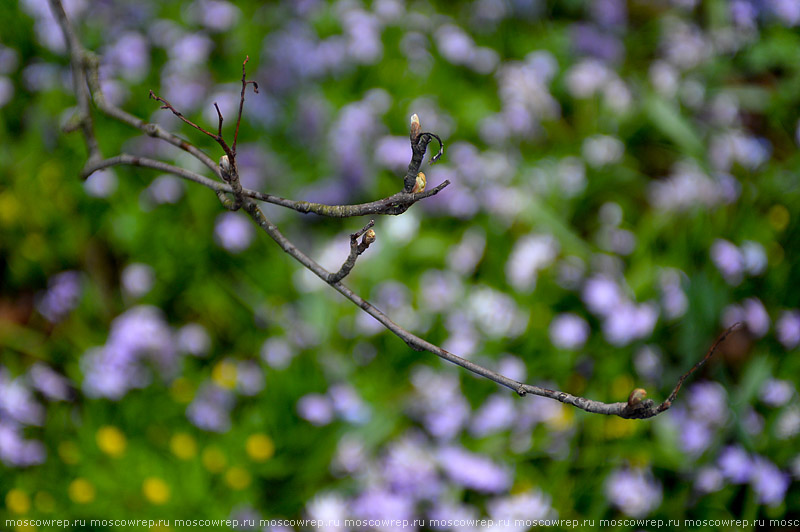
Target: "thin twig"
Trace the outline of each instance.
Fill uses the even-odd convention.
[[[330,275],[325,282],[334,283],[341,281],[346,275],[347,276],[354,266],[357,259],[375,240],[375,233],[371,229],[374,225],[374,220],[370,220],[362,229],[350,235],[350,244],[351,250],[348,257],[341,267],[339,271]],[[363,236],[362,240],[359,244],[358,239]]]
[[[248,84],[253,84],[254,93],[258,94],[258,84],[254,81],[248,81],[246,78],[246,65],[249,60],[249,56],[246,56],[242,66],[242,86],[237,120],[232,147],[233,154],[236,154],[239,130],[242,116],[245,98],[246,88]]]

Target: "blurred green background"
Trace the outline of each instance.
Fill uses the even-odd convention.
[[[238,158],[244,186],[297,200],[359,204],[398,192],[409,159],[408,120],[412,112],[447,144],[442,162],[423,166],[430,188],[449,178],[452,185],[397,217],[375,217],[377,239],[344,282],[406,328],[437,344],[516,379],[607,402],[624,401],[635,386],[660,402],[724,328],[739,320],[745,324],[687,385],[672,410],[650,421],[631,421],[588,414],[541,398],[522,397],[410,348],[287,256],[242,213],[226,213],[210,190],[147,169],[118,167],[79,179],[87,154],[80,134],[61,131],[76,111],[63,39],[45,0],[0,3],[0,87],[0,518],[5,519],[87,519],[85,530],[116,530],[116,525],[89,527],[89,519],[253,519],[258,530],[308,529],[260,519],[445,519],[445,530],[479,530],[468,520],[522,520],[547,519],[781,519],[800,515],[800,407],[796,390],[800,365],[799,216],[800,4],[793,0],[549,1],[540,0],[227,2],[223,0],[65,2],[85,47],[102,55],[101,79],[108,98],[125,110],[177,133],[218,159],[222,150],[146,97],[150,88],[207,129],[215,129],[218,102],[231,140],[243,57],[261,93],[247,95]],[[349,253],[349,236],[369,219],[326,219],[265,205],[265,212],[298,247],[334,271]],[[133,152],[203,172],[203,167],[182,152],[97,113],[95,127],[104,156]]]

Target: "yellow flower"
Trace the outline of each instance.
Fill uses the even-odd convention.
[[[85,504],[94,500],[96,493],[94,486],[87,480],[83,478],[78,478],[73,480],[68,487],[68,494],[70,499],[76,503]]]
[[[115,458],[119,457],[124,453],[126,446],[126,439],[123,433],[115,427],[111,426],[104,426],[97,430],[96,438],[97,444],[101,451]]]
[[[242,490],[249,486],[251,481],[251,476],[248,471],[241,467],[235,466],[228,470],[225,475],[225,481],[230,487],[236,490]]]
[[[267,435],[258,433],[250,436],[246,441],[246,450],[251,459],[258,462],[266,461],[274,455],[274,443]]]
[[[214,367],[212,371],[212,378],[216,384],[223,388],[232,389],[235,387],[237,380],[237,370],[235,364],[228,360],[223,360]]]
[[[227,464],[226,456],[223,453],[217,446],[210,446],[203,451],[201,459],[204,466],[210,473],[218,473],[222,472]]]
[[[11,513],[24,514],[28,512],[30,508],[30,498],[24,491],[17,489],[12,489],[6,494],[5,501],[6,506]]]
[[[197,453],[197,446],[195,441],[189,434],[183,433],[177,433],[171,438],[170,445],[171,451],[179,458],[185,460],[193,458]]]
[[[144,480],[142,490],[144,495],[151,503],[160,505],[166,503],[170,496],[170,488],[164,481],[156,477],[150,477]]]

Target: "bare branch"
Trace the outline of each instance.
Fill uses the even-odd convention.
[[[357,259],[375,240],[375,232],[371,229],[374,225],[374,220],[370,220],[363,228],[350,236],[350,244],[351,250],[349,255],[338,272],[331,274],[325,282],[334,283],[341,281],[353,268]],[[357,240],[363,235],[361,243]]]
[[[63,6],[59,0],[50,0],[51,9],[63,33],[70,59],[73,88],[77,100],[79,112],[78,122],[83,133],[89,154],[88,160],[100,159],[102,155],[94,132],[93,119],[91,114],[89,93],[83,76],[82,53],[83,48],[69,21]]]
[[[162,103],[161,109],[169,110],[182,121],[215,140],[222,148],[225,153],[232,161],[234,158],[233,152],[221,135],[222,120],[222,116],[216,103],[214,105],[217,111],[219,118],[219,134],[215,134],[196,124],[187,118],[165,99],[156,95],[151,89],[149,92],[149,97]]]
[[[253,84],[254,93],[258,94],[258,84],[254,81],[248,81],[246,78],[246,65],[250,59],[247,55],[242,65],[242,86],[237,120],[232,148],[233,153],[236,154],[239,130],[242,116],[247,84]]]
[[[372,316],[413,349],[428,352],[510,389],[522,396],[529,394],[550,398],[592,413],[640,419],[653,417],[669,409],[685,380],[706,362],[738,324],[731,327],[720,336],[703,358],[681,377],[667,400],[657,406],[651,399],[642,400],[645,394],[643,390],[634,390],[628,402],[604,403],[533,385],[521,383],[447,351],[402,328],[376,307],[341,283],[341,279],[351,271],[358,256],[363,253],[374,239],[373,221],[351,236],[351,254],[337,273],[329,272],[300,250],[266,217],[253,199],[265,201],[305,212],[337,217],[355,216],[365,214],[399,214],[420,199],[434,195],[448,185],[447,181],[428,192],[412,193],[419,174],[419,169],[430,141],[435,138],[440,144],[440,150],[430,161],[434,162],[442,155],[443,143],[435,134],[422,132],[418,117],[412,115],[411,128],[412,160],[404,180],[404,191],[379,201],[360,205],[331,206],[294,201],[240,188],[234,153],[222,137],[222,116],[215,103],[219,118],[219,131],[216,136],[188,120],[165,100],[149,93],[182,120],[217,141],[225,151],[219,165],[209,165],[207,156],[187,143],[183,144],[173,135],[154,129],[152,134],[194,154],[227,183],[221,183],[184,169],[152,159],[123,154],[102,161],[94,139],[85,84],[79,82],[74,85],[80,108],[87,118],[82,121],[82,130],[89,146],[90,157],[83,173],[85,177],[99,169],[122,164],[146,167],[171,173],[201,184],[215,191],[224,207],[233,210],[242,206],[255,222],[288,254],[364,311]],[[74,77],[79,80],[84,67],[99,106],[110,116],[145,131],[150,125],[106,103],[99,88],[95,62],[90,61],[91,56],[82,49],[70,27],[60,0],[50,0],[59,23],[69,43]],[[237,124],[237,136],[247,83],[245,69],[246,59],[243,64],[242,96]],[[225,193],[233,193],[234,201],[225,197]],[[360,244],[357,239],[364,236]]]

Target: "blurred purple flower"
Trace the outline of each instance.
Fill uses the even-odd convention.
[[[15,72],[19,64],[19,54],[17,50],[0,44],[0,75],[6,75]]]
[[[146,197],[153,203],[157,205],[164,204],[175,204],[183,195],[185,187],[183,182],[180,178],[170,175],[162,175],[153,180],[146,190]]]
[[[744,320],[750,332],[757,338],[761,338],[768,332],[770,324],[770,319],[763,304],[759,299],[753,297],[744,300],[742,304]]]
[[[762,386],[760,392],[760,400],[771,407],[779,407],[785,405],[795,394],[795,387],[789,380],[769,379]]]
[[[110,169],[103,169],[93,173],[84,181],[83,185],[86,192],[89,196],[100,198],[106,198],[113,194],[117,188],[117,177],[115,172]]]
[[[407,435],[391,444],[382,462],[382,475],[391,489],[392,492],[419,500],[429,500],[433,501],[437,499],[443,486],[438,474],[435,457],[429,449],[426,440],[420,435]]]
[[[215,236],[218,244],[227,250],[233,253],[238,253],[248,248],[254,237],[254,229],[247,219],[241,214],[230,212],[226,212],[217,216],[215,227]]]
[[[407,167],[408,163],[411,158],[411,149],[408,137],[402,136],[386,136],[377,140],[375,148],[375,161],[380,165],[392,171],[399,171]]]
[[[608,342],[617,346],[623,346],[628,344],[633,340],[645,338],[651,335],[659,315],[658,307],[653,303],[647,303],[636,305],[630,302],[624,302],[607,315],[603,323],[603,332]]]
[[[351,385],[347,384],[334,384],[328,391],[328,397],[330,398],[334,411],[345,421],[356,424],[363,424],[369,421],[371,417],[371,410],[368,404],[364,402]]]
[[[9,466],[16,467],[25,467],[43,463],[46,458],[46,451],[44,446],[41,442],[34,440],[28,440],[24,439],[21,429],[17,424],[0,420],[0,461]]]
[[[237,362],[236,369],[236,388],[242,395],[249,396],[255,396],[264,389],[265,383],[265,377],[261,368],[256,362],[249,360]]]
[[[689,455],[695,457],[699,456],[712,444],[713,434],[709,425],[702,420],[689,418],[680,424],[680,438],[681,448]]]
[[[744,259],[739,248],[729,241],[722,239],[716,239],[712,245],[710,251],[712,260],[728,283],[732,285],[738,285],[741,281],[744,268]]]
[[[361,493],[351,504],[351,513],[361,519],[376,520],[375,530],[382,532],[403,532],[402,521],[414,519],[414,505],[412,499],[403,495],[393,493],[385,489],[376,487]]]
[[[782,345],[788,350],[797,347],[800,343],[800,311],[796,310],[789,310],[782,313],[775,326],[777,338]]]
[[[557,518],[557,512],[553,509],[550,496],[537,489],[490,500],[487,504],[487,510],[490,517],[496,522],[504,520],[513,526],[503,526],[504,532],[523,532],[530,529],[525,522],[553,519]]]
[[[4,76],[0,76],[0,108],[4,107],[13,97],[15,92],[14,85],[11,80]]]
[[[221,0],[197,0],[191,7],[196,19],[200,21],[208,30],[215,32],[224,32],[230,30],[237,22],[241,14],[240,9],[233,4],[229,2]]]
[[[429,525],[433,530],[450,530],[454,532],[479,532],[477,526],[468,524],[474,522],[478,519],[478,510],[472,506],[455,502],[437,500],[429,511],[428,516],[430,520]],[[453,522],[453,527],[448,526],[449,522]]]
[[[251,506],[246,504],[241,504],[234,507],[231,511],[229,518],[237,523],[237,526],[243,530],[253,531],[258,530],[258,523],[260,522],[261,516],[257,510]],[[252,525],[249,523],[255,523]]]
[[[486,493],[501,493],[510,487],[512,480],[512,474],[508,468],[496,464],[487,457],[482,455],[469,452],[460,447],[450,446],[440,449],[437,456],[440,466],[450,479],[463,487]]]
[[[688,307],[688,299],[681,286],[681,272],[677,270],[669,268],[661,272],[660,279],[660,283],[662,295],[661,302],[665,312],[666,319],[676,319],[684,315]]]
[[[551,321],[549,329],[550,339],[553,345],[561,349],[565,349],[572,350],[579,349],[584,345],[590,334],[590,328],[588,323],[581,317],[573,313],[563,313],[558,315]]]
[[[615,470],[607,479],[605,485],[606,496],[610,502],[625,514],[632,517],[644,517],[660,506],[662,498],[662,487],[650,474],[638,469],[630,469],[626,468]]]
[[[203,357],[207,355],[211,346],[211,339],[207,331],[202,325],[195,323],[189,323],[178,329],[176,337],[176,342],[178,351],[198,357]]]
[[[790,481],[789,475],[781,470],[766,458],[756,455],[753,460],[752,470],[750,476],[750,484],[757,495],[760,503],[772,506],[776,506],[782,503],[785,497]]]
[[[732,445],[725,448],[720,454],[717,460],[717,464],[724,478],[730,482],[737,484],[741,484],[745,483],[750,479],[753,468],[753,461],[745,450],[740,445]]]
[[[552,264],[558,253],[559,248],[558,243],[552,235],[531,234],[517,240],[506,264],[505,271],[508,282],[519,292],[529,292],[535,289],[538,272]]]
[[[719,469],[713,466],[706,466],[699,469],[696,474],[694,483],[695,489],[701,493],[712,493],[720,490],[724,485],[724,479]]]
[[[730,410],[728,406],[728,397],[725,388],[717,382],[705,381],[692,384],[688,389],[686,403],[693,418],[711,425],[721,426],[726,422],[730,414]]]
[[[329,397],[321,394],[316,394],[312,393],[304,396],[299,399],[296,407],[299,415],[312,424],[318,426],[323,426],[332,422],[335,414],[332,402]]]
[[[778,439],[782,439],[783,440],[795,437],[800,431],[800,407],[794,404],[782,410],[775,424],[775,433]]]
[[[141,82],[148,73],[150,65],[150,52],[147,40],[144,36],[137,32],[127,31],[118,36],[115,41],[106,51],[103,55],[103,59],[108,62],[115,73],[124,79],[133,82]]]
[[[637,373],[646,379],[652,380],[661,375],[662,366],[660,350],[655,346],[649,345],[645,345],[638,350],[634,358],[634,363]]]
[[[584,285],[582,293],[582,298],[588,309],[593,313],[602,316],[607,316],[615,311],[623,300],[623,295],[621,290],[617,283],[607,276],[601,274],[597,274],[587,280]]]
[[[611,27],[617,27],[624,26],[627,21],[627,8],[625,0],[595,0],[589,4],[589,8],[592,18],[602,26]]]
[[[768,0],[768,5],[771,10],[782,22],[791,27],[800,24],[800,4],[795,0]]]
[[[228,431],[231,425],[230,412],[234,405],[235,399],[234,395],[228,390],[223,389],[212,383],[206,382],[200,388],[194,399],[187,408],[186,414],[191,423],[201,429],[206,431],[223,433]]]
[[[522,311],[511,297],[506,294],[488,287],[480,287],[472,292],[467,303],[467,311],[471,319],[484,333],[493,338],[514,338],[522,334],[528,324],[528,315]]]
[[[32,385],[35,388],[50,400],[63,401],[69,400],[71,395],[72,385],[68,379],[55,371],[51,368],[43,363],[36,363],[28,370],[28,376]]]
[[[261,357],[271,368],[280,370],[287,368],[295,355],[293,348],[285,338],[275,337],[266,340],[262,346],[261,351]]]
[[[347,501],[340,495],[336,493],[328,492],[330,493],[318,493],[312,499],[306,503],[305,511],[307,516],[311,519],[319,521],[318,529],[324,532],[338,532],[342,528],[332,525],[332,523],[341,523],[349,517],[349,510]]]
[[[23,377],[12,379],[6,370],[0,366],[0,419],[7,417],[20,424],[41,426],[44,422],[46,410],[37,402]]]
[[[208,36],[203,33],[190,33],[181,37],[169,48],[168,53],[170,58],[175,65],[180,65],[180,69],[191,69],[192,67],[204,65],[208,59],[210,53],[214,46],[213,42]]]
[[[488,398],[478,410],[474,413],[470,426],[470,433],[474,436],[481,437],[508,429],[514,422],[517,414],[512,397],[506,394],[494,394]]]
[[[55,323],[64,319],[69,312],[75,308],[79,302],[82,291],[82,278],[80,273],[76,271],[65,271],[51,277],[48,281],[48,290],[38,297],[36,305],[38,311],[50,322]]]
[[[152,288],[155,281],[155,273],[152,267],[146,264],[140,263],[131,263],[123,269],[121,276],[121,283],[124,290],[127,294],[135,298],[141,297],[147,294]]]
[[[621,41],[616,36],[602,31],[590,24],[582,23],[571,25],[570,34],[574,50],[580,55],[591,56],[613,64],[618,62],[624,57],[625,51]]]
[[[441,55],[448,61],[452,63],[461,65],[469,63],[472,59],[475,51],[475,44],[472,38],[462,29],[457,26],[451,24],[447,24],[440,27],[436,30],[434,35],[437,46]]]

